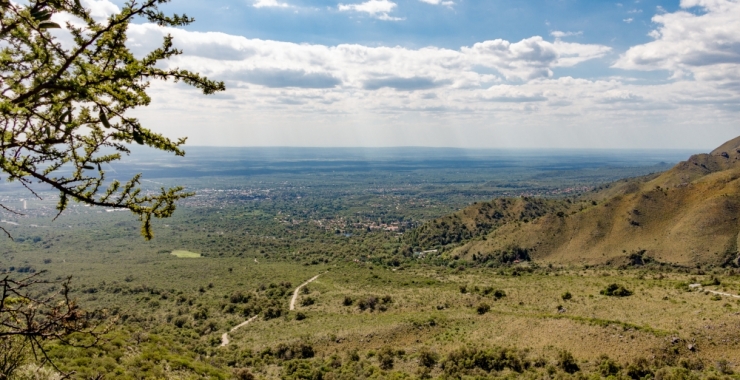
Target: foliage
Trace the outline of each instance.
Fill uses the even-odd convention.
[[[489,304],[485,303],[479,303],[476,308],[476,312],[480,315],[486,314],[491,308]]]
[[[570,352],[565,350],[561,350],[558,354],[558,359],[557,363],[558,367],[564,371],[564,372],[572,374],[579,371],[580,369],[577,362],[573,356]]]
[[[629,296],[633,294],[633,292],[624,287],[624,285],[612,283],[600,292],[600,294],[607,296],[621,297],[625,297]]]
[[[97,343],[95,330],[104,316],[84,311],[69,297],[70,285],[70,278],[63,281],[49,281],[40,277],[44,272],[40,272],[27,277],[15,278],[7,275],[0,280],[0,378],[9,377],[24,364],[32,351],[42,365],[50,361],[44,341],[53,340],[73,345],[91,346]]]
[[[0,57],[0,126],[2,130],[0,168],[10,181],[18,181],[35,194],[30,186],[35,181],[59,191],[58,213],[65,211],[70,200],[90,205],[127,209],[139,216],[142,222],[141,232],[146,239],[152,239],[151,218],[170,217],[175,209],[175,201],[188,196],[181,187],[163,189],[152,196],[141,191],[139,174],[125,183],[109,181],[102,167],[121,159],[121,154],[131,154],[127,144],[135,143],[183,156],[184,138],[174,141],[141,125],[137,119],[127,115],[132,109],[148,105],[151,100],[146,91],[152,80],[180,81],[198,88],[206,95],[225,89],[223,83],[211,81],[197,74],[185,70],[161,68],[161,62],[181,53],[173,47],[172,37],[166,36],[161,47],[139,59],[127,48],[127,29],[133,20],[141,18],[161,26],[184,26],[194,21],[185,15],[165,16],[157,7],[169,0],[130,1],[117,13],[102,21],[97,20],[76,0],[34,0],[27,3],[16,3],[3,0],[0,27],[1,52]],[[67,22],[64,32],[71,36],[71,43],[64,43],[49,30],[62,27],[49,19],[56,14],[67,14],[77,21]]]
[[[445,359],[441,364],[441,366],[447,376],[458,376],[469,373],[476,368],[486,372],[499,371],[506,369],[521,373],[531,366],[531,362],[527,359],[524,353],[514,349],[497,347],[486,349],[482,349],[471,347],[463,347],[449,353]]]

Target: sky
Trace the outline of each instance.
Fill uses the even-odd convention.
[[[740,134],[740,0],[630,0],[626,1],[576,0],[174,0],[162,8],[166,13],[185,13],[197,20],[185,28],[165,28],[139,21],[130,27],[128,45],[139,57],[158,47],[168,33],[184,53],[162,65],[193,70],[226,83],[227,91],[207,97],[183,84],[152,82],[152,105],[134,112],[145,125],[172,138],[188,136],[188,145],[225,146],[423,146],[477,148],[584,148],[695,149],[707,151]],[[119,11],[124,2],[119,0],[84,0],[97,18]]]

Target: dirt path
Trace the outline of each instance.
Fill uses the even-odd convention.
[[[226,333],[222,334],[222,340],[221,347],[228,345],[230,341],[228,335],[229,333],[233,333],[236,330],[254,321],[258,316],[259,315],[256,315],[251,318],[234,327]]]
[[[740,295],[735,295],[727,293],[716,291],[703,289],[703,287],[699,284],[691,284],[690,287],[692,289],[697,289],[700,291],[707,292],[712,294],[731,297],[736,298],[740,298]]]
[[[297,300],[299,293],[300,289],[317,279],[321,274],[319,274],[310,279],[302,284],[296,288],[294,292],[290,303],[290,307],[289,310],[295,310],[295,304]]]
[[[221,347],[227,346],[230,342],[228,334],[233,332],[242,327],[252,322],[257,319],[258,315],[256,315],[251,318],[234,327],[230,330],[222,335],[222,340]],[[319,274],[310,279],[299,286],[295,289],[290,303],[290,310],[295,310],[295,304],[300,291],[303,287],[317,279],[321,274]],[[255,258],[255,262],[257,261]]]

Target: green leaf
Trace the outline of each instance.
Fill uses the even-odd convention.
[[[52,12],[47,10],[39,10],[41,11],[32,12],[31,15],[35,20],[40,22],[49,20],[52,16]]]
[[[39,29],[47,29],[56,28],[60,28],[62,27],[58,24],[53,22],[44,22],[39,25]]]
[[[106,128],[111,128],[111,126],[107,117],[101,107],[99,114],[99,118]]]
[[[139,145],[143,145],[144,143],[143,137],[142,136],[138,131],[134,131],[132,136],[135,142],[139,144]]]

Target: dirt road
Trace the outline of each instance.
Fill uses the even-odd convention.
[[[221,347],[227,346],[230,342],[228,334],[233,332],[242,327],[247,325],[257,319],[258,315],[256,315],[251,318],[234,327],[230,330],[222,335],[222,340]],[[290,303],[290,310],[295,310],[295,305],[299,292],[303,287],[317,279],[321,274],[319,274],[310,279],[299,286],[295,289]]]
[[[298,294],[299,296],[299,291],[305,286],[317,279],[321,274],[319,274],[310,279],[302,284],[296,288],[294,292],[290,303],[290,307],[289,310],[295,310],[295,304],[297,300]]]
[[[256,315],[251,318],[234,327],[226,333],[222,334],[222,340],[221,347],[223,347],[229,344],[230,340],[229,339],[228,334],[250,323],[255,320],[258,316],[259,315]]]

